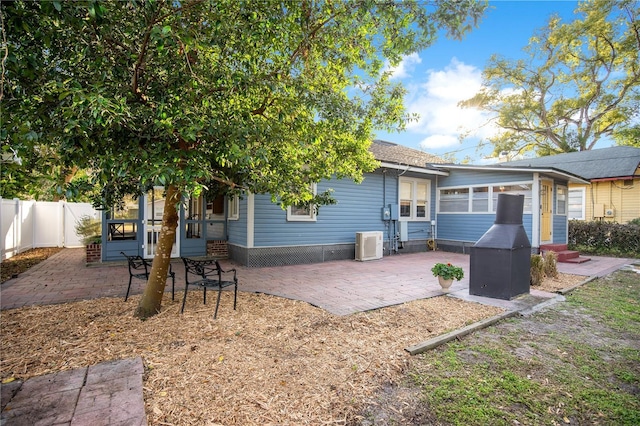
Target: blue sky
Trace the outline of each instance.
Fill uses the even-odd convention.
[[[574,11],[577,5],[576,1],[540,1],[492,0],[490,6],[479,26],[461,41],[457,41],[441,38],[430,48],[406,58],[394,71],[394,78],[403,82],[409,93],[405,99],[405,105],[409,112],[417,112],[422,117],[418,122],[410,123],[406,131],[399,133],[378,132],[376,137],[437,155],[452,153],[458,162],[468,157],[474,165],[489,162],[483,158],[492,152],[489,146],[480,151],[476,149],[478,142],[492,130],[486,127],[460,144],[458,136],[463,128],[471,130],[478,129],[487,119],[477,110],[457,108],[458,101],[472,97],[481,88],[481,72],[492,54],[499,54],[512,59],[524,56],[523,49],[537,29],[545,26],[550,16],[557,14],[565,21],[575,20]],[[597,143],[596,148],[611,146],[610,141]]]

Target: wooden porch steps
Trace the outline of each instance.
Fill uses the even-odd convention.
[[[567,244],[544,244],[540,246],[540,250],[542,254],[548,251],[552,251],[556,253],[558,262],[567,263],[582,263],[592,260],[589,258],[580,256],[579,252],[577,251],[568,250]]]

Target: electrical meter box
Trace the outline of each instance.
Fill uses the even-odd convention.
[[[389,204],[390,214],[391,220],[399,220],[399,209],[397,204]]]
[[[387,221],[391,220],[391,216],[390,209],[389,207],[383,207],[382,210],[382,219],[383,221]]]

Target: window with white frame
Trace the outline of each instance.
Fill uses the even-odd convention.
[[[444,188],[439,189],[438,206],[438,213],[491,213],[495,212],[497,201],[498,193],[520,194],[525,196],[524,205],[524,213],[531,213],[532,199],[532,183],[518,183],[500,184],[492,186],[471,186]]]
[[[418,221],[425,220],[430,220],[429,202],[430,194],[430,181],[428,180],[413,178],[400,178],[399,185],[399,194],[400,220],[414,220]]]
[[[228,199],[228,219],[231,220],[238,220],[239,218],[239,197],[238,195],[234,195],[229,198]]]
[[[312,205],[307,205],[298,204],[287,207],[287,221],[316,221],[316,208]],[[316,195],[317,191],[317,186],[315,183],[311,185],[312,194]]]
[[[469,188],[453,188],[449,189],[440,189],[439,212],[446,213],[469,212]]]
[[[515,184],[501,185],[493,186],[492,190],[493,206],[493,212],[497,211],[496,210],[497,204],[498,194],[503,193],[514,195],[524,195],[524,202],[523,213],[532,213],[532,184],[528,183],[521,183],[519,184]]]
[[[556,209],[555,211],[557,215],[567,215],[567,204],[568,200],[567,197],[568,191],[566,186],[556,186]]]
[[[568,219],[573,220],[585,220],[585,188],[573,188],[568,190]]]
[[[481,212],[486,213],[489,208],[489,187],[484,186],[482,187],[473,187],[471,195],[471,212]]]

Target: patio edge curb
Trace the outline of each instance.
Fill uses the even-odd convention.
[[[492,325],[504,319],[518,315],[518,310],[512,310],[485,319],[456,330],[444,334],[406,348],[404,349],[412,355],[416,355],[427,351],[455,339],[462,337],[475,331]]]

